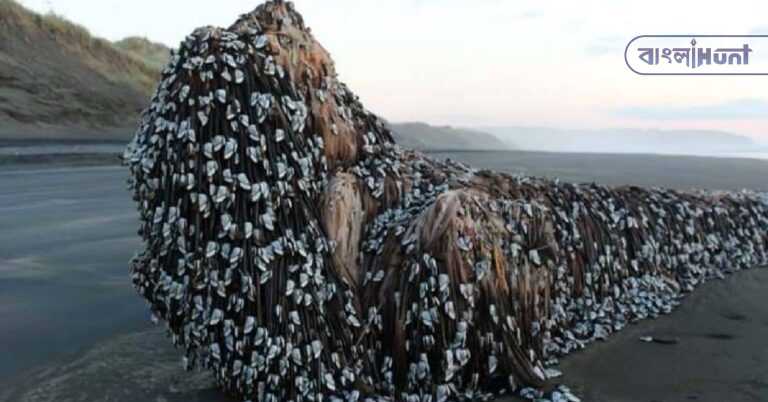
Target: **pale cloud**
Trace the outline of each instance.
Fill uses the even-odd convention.
[[[614,56],[623,54],[626,45],[628,41],[626,37],[613,35],[614,36],[602,36],[595,39],[586,47],[586,54],[594,56],[601,56],[610,55]]]
[[[522,18],[538,18],[544,16],[543,12],[539,10],[529,10],[524,12],[519,16]]]
[[[641,119],[660,120],[716,120],[761,119],[768,119],[768,102],[757,99],[741,99],[717,104],[690,106],[667,106],[661,107],[655,106],[627,107],[619,109],[616,113],[621,116]]]

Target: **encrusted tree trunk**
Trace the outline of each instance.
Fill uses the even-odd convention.
[[[457,163],[436,161],[396,146],[382,120],[365,110],[353,93],[337,79],[331,58],[312,36],[290,3],[272,0],[245,15],[229,28],[200,28],[186,38],[164,72],[155,97],[125,155],[141,217],[145,248],[130,264],[134,286],[166,323],[176,345],[185,349],[188,362],[210,368],[223,389],[244,398],[263,401],[384,398],[414,401],[482,398],[502,389],[545,388],[557,358],[622,328],[627,323],[669,312],[684,294],[706,279],[767,262],[768,205],[764,196],[746,193],[720,194],[563,184],[548,180],[477,171]]]

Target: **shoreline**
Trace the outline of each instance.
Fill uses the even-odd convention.
[[[553,382],[567,385],[585,402],[629,402],[689,400],[702,401],[758,402],[768,391],[768,371],[762,370],[768,363],[768,349],[761,340],[768,338],[768,307],[758,296],[768,291],[768,267],[757,267],[732,274],[722,280],[712,280],[702,285],[684,299],[681,305],[668,315],[640,321],[609,337],[606,341],[596,342],[563,358],[558,368],[564,375]],[[82,351],[76,355],[1,381],[0,402],[26,401],[51,402],[82,400],[128,402],[138,400],[208,402],[234,402],[216,388],[211,375],[206,371],[185,372],[181,365],[182,352],[173,348],[161,324],[150,329],[118,335]],[[677,344],[667,345],[641,342],[638,337],[647,335],[670,336],[677,338]],[[519,397],[497,397],[496,402],[523,401]]]
[[[419,151],[434,159],[450,159],[464,163],[478,170],[492,170],[497,172],[555,179],[578,184],[597,183],[614,187],[627,186],[658,187],[682,190],[697,190],[702,189],[736,191],[747,189],[768,192],[768,182],[764,179],[768,168],[768,159],[698,156],[680,156],[645,154],[607,154],[565,153],[530,151],[432,151]],[[77,145],[60,145],[12,147],[3,147],[0,142],[0,167],[6,170],[18,170],[31,167],[54,169],[69,166],[85,166],[120,165],[123,148],[122,143],[103,142]]]

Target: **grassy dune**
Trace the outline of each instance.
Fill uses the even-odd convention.
[[[143,60],[135,54],[121,49],[106,40],[93,36],[83,27],[56,15],[34,13],[12,0],[0,0],[0,112],[0,138],[43,138],[57,131],[57,127],[73,127],[95,128],[133,125],[140,110],[145,107],[158,79],[159,71],[157,65]]]

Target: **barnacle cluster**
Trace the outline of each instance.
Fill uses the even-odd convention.
[[[246,400],[270,401],[373,400],[433,401],[491,399],[495,393],[511,391],[532,399],[546,397],[556,401],[578,401],[568,389],[544,386],[557,374],[557,359],[638,320],[670,312],[685,294],[706,280],[768,262],[768,200],[762,194],[699,192],[567,184],[551,180],[478,171],[451,161],[437,161],[396,146],[384,122],[366,110],[352,92],[338,80],[329,54],[316,42],[291,3],[273,0],[244,15],[228,29],[206,27],[191,33],[172,56],[156,92],[125,155],[140,216],[144,249],[131,262],[131,280],[157,316],[166,322],[174,343],[185,351],[185,364],[210,369],[223,390]]]

